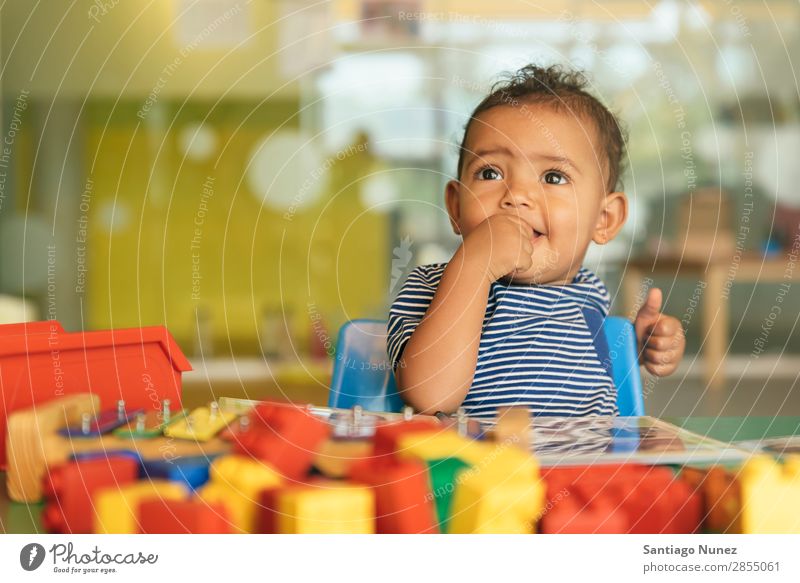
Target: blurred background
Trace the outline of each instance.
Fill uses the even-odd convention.
[[[464,123],[495,80],[527,63],[564,63],[589,72],[595,94],[621,115],[630,135],[624,182],[632,213],[622,235],[605,247],[592,248],[585,262],[604,278],[614,299],[614,312],[632,318],[648,286],[663,288],[666,311],[680,319],[687,331],[689,351],[675,376],[646,382],[647,409],[650,414],[800,414],[798,391],[800,286],[793,282],[800,235],[800,87],[794,66],[800,56],[800,6],[796,1],[718,0],[609,1],[435,0],[7,0],[0,8],[0,87],[2,94],[0,161],[0,320],[57,319],[69,330],[166,325],[196,368],[186,378],[187,394],[201,401],[213,395],[282,396],[325,403],[337,330],[348,318],[383,318],[407,273],[418,264],[448,260],[460,242],[451,232],[442,201],[444,184],[453,176]]]

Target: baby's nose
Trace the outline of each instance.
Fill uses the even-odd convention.
[[[519,207],[530,208],[534,207],[535,194],[526,189],[513,189],[509,188],[505,194],[501,201],[501,207],[505,209],[511,209]]]

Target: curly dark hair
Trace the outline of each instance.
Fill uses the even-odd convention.
[[[608,161],[608,193],[622,187],[621,178],[625,153],[626,133],[617,117],[594,96],[587,91],[589,80],[583,72],[565,68],[560,65],[553,65],[546,67],[530,64],[492,85],[488,96],[481,101],[472,113],[465,127],[462,141],[460,145],[457,172],[460,180],[464,161],[466,140],[471,125],[480,114],[492,108],[503,105],[515,106],[522,102],[529,104],[544,104],[556,110],[565,110],[592,120],[596,126],[600,143],[604,146]]]

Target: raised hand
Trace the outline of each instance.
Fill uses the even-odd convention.
[[[638,343],[640,362],[651,374],[658,376],[666,376],[673,373],[679,364],[685,349],[685,334],[680,322],[674,317],[661,313],[662,299],[662,291],[658,288],[650,288],[645,302],[638,312],[634,324]]]

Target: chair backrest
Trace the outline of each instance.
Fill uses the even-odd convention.
[[[617,389],[617,405],[620,416],[641,416],[645,415],[644,406],[642,380],[638,358],[638,347],[634,328],[632,323],[624,317],[610,316],[605,318],[603,327],[608,345],[612,371],[612,377]]]
[[[387,329],[387,322],[379,320],[357,319],[345,323],[339,331],[329,398],[329,407],[350,408],[355,405],[361,405],[366,411],[379,411],[398,412],[402,410],[403,402],[397,390],[395,379],[386,349]]]
[[[328,406],[342,408],[350,408],[355,405],[361,405],[365,410],[397,412],[402,411],[403,401],[398,393],[386,348],[386,321],[378,320],[358,319],[345,323],[339,331]],[[628,320],[620,317],[607,317],[604,321],[604,332],[608,343],[613,379],[617,388],[617,402],[620,416],[644,416],[641,373],[639,369],[636,338],[633,326]]]

